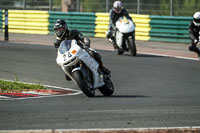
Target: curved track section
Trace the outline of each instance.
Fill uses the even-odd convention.
[[[0,130],[47,129],[77,129],[110,128],[137,128],[160,127],[182,127],[199,126],[200,122],[200,93],[199,89],[200,71],[200,65],[198,61],[192,60],[186,60],[152,55],[138,54],[135,58],[127,54],[118,57],[114,51],[109,51],[97,50],[102,56],[104,63],[112,72],[112,78],[115,88],[115,94],[111,97],[103,97],[98,91],[95,98],[89,98],[82,94],[73,96],[52,97],[37,99],[30,99],[6,101],[0,101]],[[55,60],[56,56],[56,52],[53,46],[18,44],[0,42],[0,79],[13,80],[16,78],[23,82],[27,82],[45,84],[67,88],[79,89],[73,82],[67,82],[61,69],[56,64]]]

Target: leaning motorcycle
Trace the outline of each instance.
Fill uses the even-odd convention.
[[[68,77],[69,78],[74,81],[86,96],[90,97],[94,97],[95,95],[95,90],[97,89],[105,96],[110,96],[112,95],[114,91],[114,87],[112,82],[110,78],[112,76],[110,75],[104,75],[102,71],[101,71],[99,67],[99,63],[87,52],[87,49],[83,49],[78,45],[76,40],[65,40],[63,41],[62,41],[58,49],[56,61],[57,63]]]
[[[126,19],[128,18],[124,16],[122,17],[121,17],[116,21],[115,28],[113,34],[113,35],[115,39],[115,44],[113,44],[117,46],[113,46],[118,50],[116,50],[118,55],[122,55],[125,52],[131,52],[129,53],[133,56],[136,56],[137,52],[135,41],[135,25],[130,19]]]

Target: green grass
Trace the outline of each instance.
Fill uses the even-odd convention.
[[[46,89],[46,87],[38,84],[30,84],[22,83],[15,81],[11,82],[13,81],[6,81],[0,80],[0,92],[19,92],[33,90],[39,90]]]

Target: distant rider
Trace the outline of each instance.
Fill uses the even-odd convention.
[[[90,48],[90,42],[89,38],[85,38],[78,30],[69,30],[67,24],[64,20],[60,19],[59,19],[55,22],[54,27],[54,29],[56,37],[56,41],[55,39],[54,45],[56,49],[60,46],[60,43],[64,40],[70,40],[74,39],[76,40],[78,45],[82,48],[87,50],[90,54],[90,55],[94,57],[94,58],[99,64],[100,69],[101,69],[104,74],[109,75],[110,73],[110,72],[107,68],[103,66],[103,62],[102,62],[100,54],[98,53],[94,50]],[[67,76],[66,79],[68,78]]]
[[[126,9],[122,7],[124,6],[123,5],[121,1],[116,1],[113,3],[113,7],[114,8],[110,9],[109,14],[109,23],[108,30],[106,34],[107,38],[109,38],[110,41],[112,41],[110,42],[114,44],[115,43],[114,40],[115,40],[113,36],[112,37],[113,33],[113,30],[115,26],[115,24],[119,18],[125,16],[132,21],[132,19],[129,15]]]
[[[191,41],[191,45],[189,46],[189,50],[194,52],[198,54],[199,61],[200,59],[200,51],[198,47],[196,46],[200,44],[200,12],[195,12],[197,13],[194,13],[193,17],[193,21],[190,23],[189,28],[189,33]]]

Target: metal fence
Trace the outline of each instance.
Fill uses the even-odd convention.
[[[63,10],[64,6],[66,8],[68,12],[108,12],[112,7],[112,5],[115,0],[0,0],[0,9],[6,9],[4,8],[11,9],[38,10],[59,11],[65,11]],[[140,14],[156,15],[171,16],[192,16],[196,11],[200,10],[200,0],[120,0],[123,2],[124,8],[126,8],[127,9],[129,13]]]

